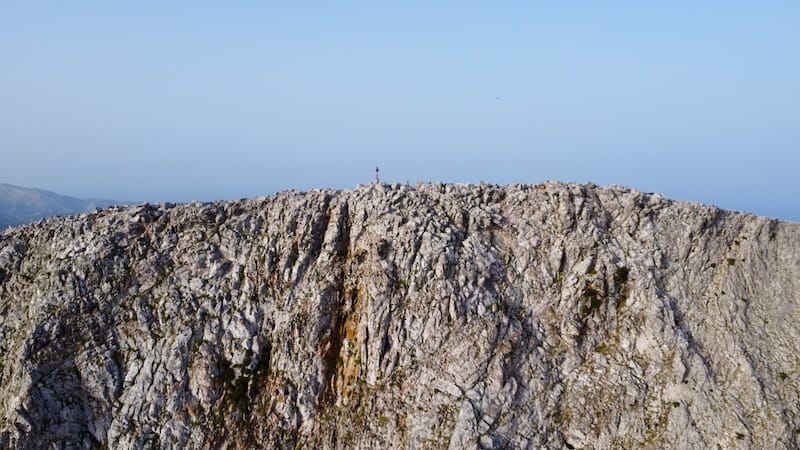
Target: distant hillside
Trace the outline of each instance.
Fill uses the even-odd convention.
[[[68,215],[93,211],[97,208],[101,208],[122,203],[110,200],[90,199],[82,199],[61,195],[48,191],[21,187],[0,183],[0,229],[32,222],[47,217],[59,215]]]

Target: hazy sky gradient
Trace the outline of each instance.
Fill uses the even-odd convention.
[[[532,183],[550,179],[628,185],[667,196],[800,221],[800,57],[800,1],[598,2],[435,2],[303,2],[207,2],[128,2],[3,2],[0,26],[0,182],[50,189],[67,195],[149,201],[235,198],[269,194],[279,190],[324,187],[346,188],[370,181],[377,164],[385,181],[519,182]]]

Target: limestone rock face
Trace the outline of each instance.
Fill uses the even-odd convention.
[[[0,448],[228,448],[605,448],[799,448],[800,428],[800,225],[666,199],[620,187],[549,183],[534,186],[448,185],[371,185],[348,191],[285,192],[268,198],[201,204],[135,206],[46,221],[0,233]]]

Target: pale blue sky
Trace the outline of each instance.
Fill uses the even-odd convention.
[[[800,147],[800,1],[546,2],[365,2],[168,2],[3,2],[0,22],[0,182],[48,189],[75,196],[155,201],[234,198],[269,194],[279,190],[323,187],[346,188],[370,181],[378,164],[386,181],[518,182],[533,183],[550,179],[628,185],[667,196],[800,221]]]

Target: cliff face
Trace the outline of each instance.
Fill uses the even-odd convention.
[[[14,229],[0,235],[0,448],[573,448],[797,448],[800,444],[800,225],[673,201],[623,188],[549,183],[535,186],[373,185],[350,191],[315,191],[224,203],[146,206],[110,210]]]

